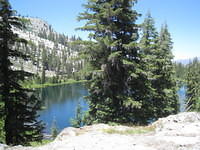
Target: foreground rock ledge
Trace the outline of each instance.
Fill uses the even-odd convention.
[[[67,128],[62,131],[53,142],[43,146],[37,147],[25,147],[19,146],[13,147],[9,147],[5,145],[0,145],[0,150],[200,150],[200,114],[195,112],[189,112],[185,113],[181,113],[177,115],[172,115],[165,118],[162,118],[152,124],[148,128],[155,129],[148,132],[140,134],[123,134],[123,131],[132,130],[136,127],[118,126],[111,126],[103,124],[99,124],[90,126],[86,126],[78,129],[74,128]],[[112,134],[106,131],[113,131]]]

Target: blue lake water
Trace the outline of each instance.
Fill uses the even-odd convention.
[[[70,85],[66,85],[50,87],[40,89],[40,96],[43,102],[43,106],[44,108],[43,110],[39,112],[40,117],[38,119],[43,121],[46,124],[45,133],[50,133],[51,131],[52,124],[55,119],[56,123],[56,127],[57,127],[59,131],[66,127],[72,126],[70,124],[70,119],[75,117],[75,111],[78,103],[79,101],[82,107],[83,107],[83,111],[87,110],[88,106],[84,97],[88,95],[88,91],[84,84],[68,84]]]
[[[55,119],[56,123],[56,126],[58,129],[60,131],[66,127],[67,127],[71,126],[70,121],[71,118],[74,118],[75,114],[75,110],[79,101],[82,107],[83,107],[83,111],[86,111],[88,108],[87,101],[83,98],[88,95],[88,91],[85,85],[80,83],[78,84],[72,84],[59,86],[43,88],[39,90],[40,96],[43,102],[43,107],[46,108],[39,112],[40,117],[38,119],[43,121],[46,125],[45,131],[44,132],[49,134],[51,131],[52,124]],[[185,92],[186,88],[184,87],[183,87],[178,90],[178,91],[180,107],[180,111],[183,112],[185,109]]]
[[[186,86],[182,86],[178,91],[179,100],[180,108],[180,112],[184,112],[186,108],[185,101],[186,97],[185,92],[186,94]]]

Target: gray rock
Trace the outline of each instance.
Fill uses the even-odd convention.
[[[200,114],[193,112],[186,113],[181,113],[177,115],[172,115],[168,117],[159,119],[149,127],[155,127],[155,131],[143,134],[119,134],[120,132],[113,134],[109,134],[105,132],[105,130],[110,130],[120,131],[133,130],[137,127],[117,126],[111,126],[104,124],[99,124],[90,126],[86,126],[81,128],[67,128],[62,131],[53,142],[43,146],[32,148],[34,147],[24,147],[20,146],[14,147],[9,147],[4,150],[200,150]]]
[[[4,144],[0,144],[0,150],[6,150],[4,149],[8,148],[8,146]]]

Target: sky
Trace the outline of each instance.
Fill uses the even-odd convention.
[[[155,20],[157,29],[159,31],[162,24],[167,23],[171,34],[173,43],[174,43],[172,51],[175,57],[175,60],[180,59],[186,59],[196,57],[200,57],[200,0],[138,0],[138,2],[134,8],[137,12],[143,15],[138,19],[138,23],[141,23],[144,19],[146,12],[150,11],[152,16]],[[79,36],[84,39],[88,38],[87,37],[87,32],[80,31],[76,31],[75,29],[84,25],[85,22],[78,22],[77,19],[78,14],[84,11],[82,4],[86,3],[88,0],[10,0],[13,9],[17,10],[18,13],[24,16],[37,17],[43,19],[53,26],[54,29],[58,32],[63,33],[69,36],[75,35]]]

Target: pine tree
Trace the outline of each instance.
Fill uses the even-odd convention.
[[[186,101],[187,105],[186,107],[188,108],[185,108],[189,111],[200,111],[200,61],[199,63],[198,58],[195,58],[188,66],[188,71],[186,80],[187,86],[186,97],[187,97]]]
[[[48,62],[47,59],[48,55],[47,57],[47,51],[44,45],[41,45],[40,47],[42,51],[42,71],[41,80],[41,84],[44,84],[46,79],[46,76],[45,71],[46,71],[48,66],[47,63]]]
[[[57,136],[59,132],[58,131],[57,124],[55,118],[54,119],[52,123],[51,132],[52,139],[53,138],[54,140]]]
[[[156,58],[154,59],[156,60],[155,64],[155,68],[153,72],[155,79],[152,84],[152,86],[156,91],[156,95],[154,96],[154,100],[155,118],[163,117],[167,116],[171,114],[177,113],[179,107],[178,106],[177,87],[176,88],[175,74],[174,67],[172,61],[173,57],[172,52],[172,43],[173,45],[171,38],[167,25],[163,25],[161,29],[158,42],[158,47],[155,53]]]
[[[72,120],[71,118],[71,125],[76,128],[81,128],[79,127],[83,126],[83,112],[82,107],[80,103],[80,101],[79,101],[77,106],[76,109],[75,116]]]
[[[92,66],[96,70],[93,74],[93,79],[89,91],[90,94],[88,98],[90,107],[88,123],[97,122],[102,122],[106,123],[111,122],[124,123],[128,123],[132,122],[137,123],[145,123],[147,119],[147,112],[144,111],[148,104],[146,100],[149,95],[146,91],[149,83],[146,83],[147,75],[140,65],[141,61],[141,57],[140,50],[137,45],[138,35],[138,26],[135,22],[139,15],[135,10],[132,9],[137,0],[89,0],[87,4],[85,5],[86,11],[79,16],[79,20],[88,20],[85,26],[79,29],[84,30],[91,31],[90,38],[94,39],[88,43],[87,49],[90,54],[88,58]]]
[[[175,71],[177,83],[179,88],[180,88],[185,85],[187,72],[187,66],[183,64],[180,62],[176,62],[174,63],[175,67]]]
[[[10,145],[27,144],[31,141],[40,141],[42,138],[42,134],[41,134],[43,127],[40,121],[36,121],[37,115],[37,111],[40,107],[40,101],[38,101],[31,90],[28,90],[21,87],[20,82],[22,82],[28,74],[22,70],[15,70],[12,68],[12,64],[11,60],[14,58],[18,58],[27,59],[27,56],[17,50],[13,46],[15,42],[25,42],[25,40],[18,38],[17,34],[14,34],[12,30],[12,26],[17,26],[18,28],[22,28],[22,23],[21,25],[20,19],[14,16],[14,12],[9,4],[8,0],[0,0],[0,87],[1,99],[4,104],[4,108],[3,113],[5,119],[4,121],[5,139],[6,143]]]
[[[148,12],[144,21],[141,26],[142,30],[142,34],[140,42],[141,51],[145,54],[149,60],[148,61],[152,60],[154,58],[148,58],[149,57],[153,57],[154,54],[155,56],[155,49],[157,48],[157,44],[156,46],[158,39],[158,34],[155,27],[155,22],[153,18],[152,17],[150,12]]]
[[[144,86],[145,90],[143,92],[145,97],[143,97],[143,101],[145,102],[143,106],[143,112],[138,113],[136,114],[141,114],[137,117],[141,118],[142,116],[145,120],[144,119],[144,124],[146,120],[146,123],[150,120],[154,119],[154,115],[155,111],[153,104],[155,92],[155,89],[152,88],[152,82],[155,78],[153,72],[155,68],[155,60],[156,56],[155,52],[157,48],[158,36],[158,34],[155,27],[155,22],[150,13],[151,12],[148,12],[144,21],[141,26],[141,38],[139,43],[141,51],[140,50],[141,57],[140,66],[142,70],[143,68],[145,74],[143,77],[143,82],[146,83],[146,86]]]

